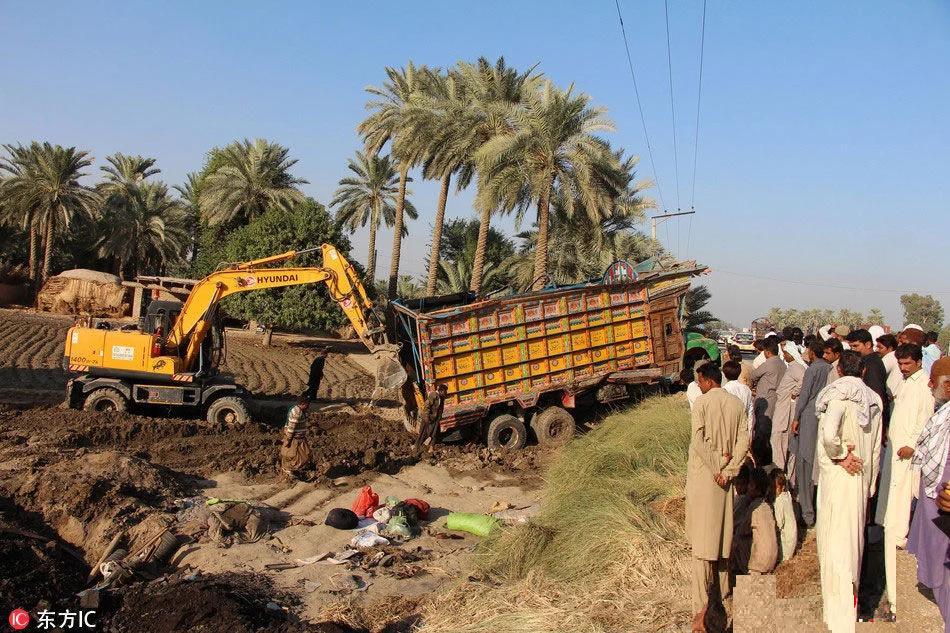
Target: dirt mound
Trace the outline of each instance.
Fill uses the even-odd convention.
[[[310,440],[312,452],[317,463],[318,474],[333,477],[354,474],[369,469],[392,474],[407,464],[416,462],[413,452],[415,438],[405,431],[402,424],[373,416],[355,416],[343,414],[329,414],[320,416],[311,416],[311,429]]]
[[[134,585],[121,590],[116,595],[115,612],[105,614],[100,621],[100,629],[108,632],[143,631],[200,631],[208,633],[300,632],[340,632],[353,630],[348,627],[335,625],[314,625],[303,623],[292,613],[297,600],[293,595],[277,591],[269,579],[263,576],[248,574],[226,574],[217,576],[178,577],[162,582]]]
[[[175,498],[185,495],[186,488],[182,475],[137,458],[112,451],[96,453],[77,451],[72,458],[50,463],[41,463],[22,476],[0,482],[18,505],[41,516],[65,541],[83,550],[87,561],[94,562],[117,530],[130,528],[158,510],[170,507]]]
[[[42,601],[52,606],[72,596],[84,586],[88,568],[45,526],[39,520],[31,520],[31,515],[13,504],[8,498],[0,496],[0,604],[32,610]]]
[[[207,477],[222,472],[237,471],[252,479],[266,479],[278,475],[278,447],[282,437],[280,427],[253,423],[242,429],[212,429],[199,420],[152,418],[116,413],[79,411],[50,407],[26,408],[0,407],[0,433],[7,431],[8,439],[19,445],[42,445],[58,451],[97,450],[124,450],[139,458],[175,470]],[[414,438],[398,423],[371,415],[336,412],[322,414],[315,412],[310,415],[312,452],[318,464],[318,475],[334,477],[352,474],[371,469],[392,473],[414,460],[412,453]]]

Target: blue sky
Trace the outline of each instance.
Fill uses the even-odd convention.
[[[950,4],[941,0],[772,3],[709,0],[694,219],[668,222],[659,235],[669,250],[709,264],[713,311],[741,325],[773,307],[881,308],[895,326],[902,318],[896,290],[932,292],[950,309],[947,238],[950,227]],[[336,3],[190,2],[1,2],[0,11],[0,142],[50,141],[91,150],[98,160],[116,151],[156,156],[164,179],[173,184],[200,166],[208,148],[242,138],[265,137],[289,145],[309,194],[326,203],[359,141],[353,129],[364,114],[365,85],[382,82],[384,66],[413,61],[442,67],[482,55],[526,68],[534,63],[558,84],[573,83],[607,109],[617,128],[609,141],[641,156],[640,177],[653,178],[613,1]],[[663,2],[621,1],[664,202],[669,209],[677,206]],[[702,0],[671,0],[670,23],[681,207],[690,206]],[[421,215],[403,249],[403,271],[420,274],[438,189],[433,183],[415,182],[412,191]],[[449,217],[471,215],[471,194],[464,193],[449,202]],[[389,262],[389,232],[380,242],[380,262]],[[365,258],[365,235],[355,235],[356,257]],[[503,217],[497,224],[511,233],[512,220]],[[808,282],[795,284],[752,277]]]

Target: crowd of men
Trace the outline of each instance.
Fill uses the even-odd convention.
[[[863,560],[868,539],[883,539],[886,607],[877,617],[912,629],[913,623],[900,618],[896,581],[896,550],[906,549],[918,558],[918,581],[932,591],[950,633],[950,360],[936,345],[936,336],[911,323],[894,336],[877,325],[866,329],[826,326],[811,336],[794,327],[771,333],[755,343],[758,354],[753,360],[744,359],[738,347],[728,346],[721,367],[711,360],[684,371],[692,422],[686,497],[687,534],[692,550],[692,580],[693,631],[706,631],[730,593],[737,574],[767,574],[792,556],[808,530],[814,530],[819,560],[824,622],[833,633],[854,631],[857,619],[874,617],[874,612],[858,614]]]

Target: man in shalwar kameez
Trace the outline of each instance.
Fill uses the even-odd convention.
[[[908,551],[917,557],[917,581],[932,590],[944,621],[946,633],[950,633],[950,521],[950,427],[950,358],[944,357],[935,362],[931,368],[930,385],[939,409],[928,421],[920,435],[913,458],[915,466],[920,467],[920,480],[919,497],[910,530],[908,541]]]
[[[896,549],[905,547],[909,528],[911,503],[917,487],[917,475],[920,471],[913,467],[912,460],[920,433],[934,412],[934,398],[927,377],[921,367],[922,356],[920,346],[905,343],[897,348],[896,355],[904,380],[897,390],[888,431],[888,444],[884,454],[890,476],[881,478],[882,493],[878,505],[879,524],[884,526],[884,553],[886,589],[890,610],[887,620],[894,621],[897,612],[896,561]]]
[[[857,614],[856,606],[861,567],[868,500],[873,496],[879,468],[882,426],[880,397],[864,384],[861,377],[863,366],[859,352],[849,350],[842,352],[838,365],[839,379],[820,392],[816,405],[820,421],[816,457],[820,471],[818,483],[816,535],[821,582],[824,621],[832,633],[854,633]]]
[[[730,553],[733,530],[733,480],[745,458],[750,443],[746,427],[746,411],[741,401],[721,388],[722,377],[719,368],[714,363],[707,363],[697,369],[697,380],[703,393],[696,401],[691,412],[692,431],[688,460],[686,500],[686,529],[692,552],[692,607],[694,615],[693,631],[706,631],[704,622],[711,596],[718,601],[728,593],[728,557]]]

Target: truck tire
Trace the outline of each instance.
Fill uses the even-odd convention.
[[[513,451],[522,449],[525,445],[527,438],[527,431],[522,421],[513,415],[507,414],[501,414],[494,418],[488,425],[486,436],[486,444],[490,450]]]
[[[206,419],[214,428],[233,427],[242,428],[250,421],[250,416],[246,404],[242,398],[237,396],[227,396],[215,399],[208,408]]]
[[[549,406],[532,418],[531,425],[540,445],[553,447],[565,445],[574,435],[576,427],[575,422],[571,414],[563,408],[558,406]]]
[[[94,389],[84,400],[83,408],[88,411],[104,412],[108,411],[121,412],[127,411],[128,407],[128,402],[124,396],[116,389],[105,387]]]

